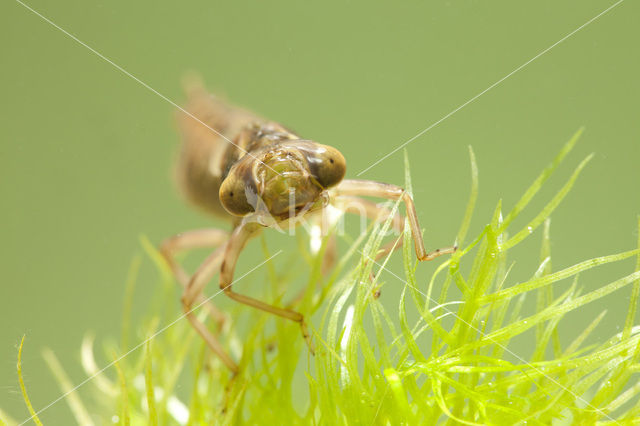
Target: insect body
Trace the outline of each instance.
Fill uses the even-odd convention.
[[[183,143],[177,169],[178,182],[189,200],[209,213],[228,218],[233,225],[231,233],[215,229],[204,229],[179,234],[165,241],[161,249],[180,283],[184,286],[182,301],[185,313],[190,322],[211,348],[235,374],[238,370],[237,365],[203,323],[191,312],[195,302],[204,302],[202,294],[205,285],[219,272],[219,287],[231,299],[300,323],[304,337],[312,348],[303,317],[300,313],[236,293],[232,288],[233,275],[237,258],[248,240],[267,227],[278,227],[304,217],[320,214],[329,203],[348,213],[354,213],[373,219],[389,214],[388,210],[360,197],[365,196],[404,201],[415,244],[417,256],[420,260],[429,260],[439,255],[452,252],[455,248],[426,253],[412,198],[401,188],[393,185],[363,180],[343,180],[347,166],[343,155],[335,148],[301,138],[280,124],[263,119],[247,111],[229,106],[209,94],[198,81],[192,81],[187,85],[188,105],[178,116]],[[175,252],[199,247],[213,247],[213,251],[191,277],[173,260]],[[214,306],[206,302],[210,315],[221,324],[225,318]],[[401,231],[404,221],[398,214],[393,221],[394,228]],[[392,249],[388,245],[384,253]]]

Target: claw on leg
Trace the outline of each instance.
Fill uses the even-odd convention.
[[[309,350],[312,355],[315,355],[315,347],[312,340],[311,336],[308,331],[308,329],[304,320],[301,320],[300,325],[302,334],[304,339],[307,344]]]
[[[458,247],[454,246],[452,247],[437,249],[431,252],[425,254],[424,258],[419,258],[419,260],[424,261],[428,261],[445,254],[452,254],[456,252]]]

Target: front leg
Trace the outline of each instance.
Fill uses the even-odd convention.
[[[402,188],[398,186],[379,182],[363,180],[343,180],[332,192],[337,196],[365,196],[378,197],[393,200],[397,200],[402,199],[406,207],[406,213],[414,240],[416,254],[418,259],[422,261],[431,260],[441,255],[456,252],[457,246],[435,250],[431,252],[427,252],[425,248],[413,200],[409,194]]]
[[[236,228],[233,232],[226,247],[220,271],[220,288],[227,296],[236,301],[290,320],[299,323],[301,327],[302,333],[312,353],[314,352],[308,331],[302,314],[293,310],[277,307],[247,296],[236,293],[232,289],[233,275],[235,270],[236,262],[240,253],[249,239],[257,233],[261,227],[253,223],[243,223]]]

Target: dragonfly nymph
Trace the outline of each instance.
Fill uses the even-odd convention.
[[[373,181],[345,179],[346,159],[336,148],[303,139],[287,128],[242,109],[233,107],[210,95],[198,79],[190,79],[186,85],[188,101],[186,107],[177,113],[182,142],[176,173],[180,188],[192,203],[211,214],[228,219],[233,227],[230,232],[217,229],[203,229],[181,233],[166,240],[160,248],[184,290],[182,298],[183,309],[189,321],[211,349],[235,375],[239,366],[226,352],[216,338],[192,311],[194,305],[205,301],[202,290],[218,272],[220,289],[233,300],[299,323],[309,348],[313,350],[303,315],[293,310],[275,306],[235,292],[232,285],[236,262],[246,243],[264,228],[282,228],[297,224],[300,220],[319,216],[331,206],[375,221],[390,215],[388,209],[362,197],[375,197],[404,202],[418,260],[430,260],[440,255],[453,252],[455,248],[440,249],[432,252],[426,252],[412,197],[399,186]],[[204,247],[213,248],[212,252],[190,277],[175,260],[175,254],[180,251]],[[210,303],[205,302],[209,315],[221,325],[226,317]],[[401,233],[405,220],[397,213],[391,222],[395,230]],[[395,241],[385,245],[377,257],[383,256],[399,244]]]

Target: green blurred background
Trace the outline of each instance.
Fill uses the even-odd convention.
[[[189,70],[200,71],[211,90],[297,130],[301,136],[339,147],[346,156],[351,177],[613,4],[608,1],[409,2],[392,6],[363,1],[309,3],[305,2],[48,2],[32,0],[27,4],[170,99],[183,102],[179,79]],[[191,210],[177,193],[169,171],[178,145],[172,106],[19,4],[8,0],[0,5],[0,80],[2,85],[0,163],[1,284],[0,289],[0,406],[19,420],[27,417],[15,373],[16,344],[25,333],[24,366],[27,384],[36,410],[61,394],[39,353],[46,346],[53,348],[75,383],[85,378],[79,366],[80,338],[90,329],[101,338],[119,335],[125,277],[134,253],[140,252],[138,235],[145,234],[155,243],[176,232],[206,226],[227,226]],[[584,155],[597,154],[569,196],[552,217],[553,265],[557,269],[587,258],[635,248],[638,235],[635,218],[640,211],[640,118],[638,108],[640,92],[640,4],[627,0],[408,145],[417,207],[430,249],[452,243],[469,193],[468,144],[474,147],[480,168],[480,196],[470,235],[479,233],[500,197],[507,211],[571,135],[581,126],[587,127],[581,142],[517,226],[522,226],[550,197]],[[610,311],[596,338],[604,339],[620,330],[630,296],[628,288],[570,316],[560,332],[568,336],[604,308]],[[535,271],[540,235],[539,231],[514,252],[518,260],[511,284]],[[360,177],[401,184],[404,180],[401,150]],[[582,284],[590,291],[632,270],[632,261],[583,276]],[[157,284],[153,268],[146,258],[136,295],[136,309],[143,311]],[[57,404],[41,415],[46,424],[65,424],[70,418],[65,404]],[[238,276],[263,259],[255,246],[242,258]],[[276,264],[295,254],[294,238],[277,238],[286,254]],[[397,302],[393,289],[382,294],[392,306]],[[252,280],[247,278],[239,290],[250,295]],[[389,268],[402,273],[398,258]],[[420,267],[429,275],[435,265]]]

